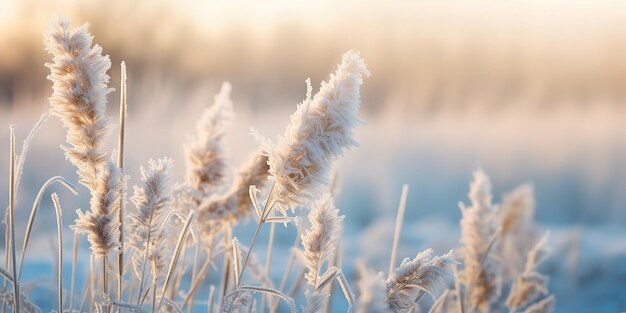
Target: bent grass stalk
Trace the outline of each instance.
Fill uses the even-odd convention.
[[[59,196],[54,192],[51,196],[55,208],[57,224],[58,246],[58,312],[63,312],[63,256],[62,225],[62,210],[59,201]]]
[[[71,192],[75,195],[79,194],[77,188],[68,181],[62,176],[54,176],[47,181],[41,186],[33,203],[31,210],[24,237],[24,240],[20,256],[18,276],[18,281],[21,276],[23,264],[24,259],[27,248],[29,242],[32,229],[40,204],[42,198],[44,194],[51,185],[56,182],[67,188]]]
[[[78,235],[75,231],[74,233],[73,240],[73,248],[72,261],[71,276],[70,289],[69,308],[69,312],[71,313],[73,308],[74,297],[75,277],[76,268],[77,264],[78,244]]]
[[[9,150],[10,154],[9,161],[10,159],[9,182],[9,212],[10,218],[9,222],[11,243],[11,257],[13,277],[18,277],[17,272],[16,252],[15,241],[15,207],[15,168],[16,164],[15,147],[15,128],[12,124],[10,127],[10,148]],[[19,281],[17,278],[14,282],[14,308],[15,312],[20,312],[20,302],[19,297],[20,293],[19,288]]]

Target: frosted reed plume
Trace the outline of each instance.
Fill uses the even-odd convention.
[[[110,120],[105,116],[106,104],[106,95],[113,90],[107,87],[109,78],[106,73],[111,64],[108,56],[103,56],[101,47],[97,45],[92,46],[93,36],[87,31],[88,23],[74,30],[69,30],[69,23],[67,19],[57,16],[50,24],[44,35],[44,42],[46,49],[53,57],[53,62],[45,65],[50,68],[51,73],[47,78],[53,82],[53,93],[49,100],[51,105],[51,112],[60,119],[67,130],[67,141],[70,147],[63,147],[67,159],[77,167],[77,171],[81,182],[92,190],[96,188],[98,172],[106,166],[107,160],[103,141],[110,127]]]
[[[549,233],[546,233],[537,243],[533,249],[528,254],[525,270],[514,282],[511,288],[506,304],[513,313],[518,308],[523,308],[534,301],[541,296],[544,296],[548,294],[547,286],[549,278],[537,272],[537,267],[545,258],[550,249],[547,246],[547,241],[549,237]]]
[[[331,164],[346,151],[358,144],[354,139],[354,128],[359,122],[357,115],[360,104],[360,87],[364,77],[369,75],[366,65],[357,52],[350,51],[344,54],[341,62],[334,74],[331,74],[328,81],[322,83],[319,92],[311,99],[312,87],[307,79],[308,88],[306,100],[300,104],[292,116],[284,134],[273,143],[256,134],[261,141],[263,148],[269,156],[270,175],[275,185],[274,198],[282,211],[310,204],[312,198],[327,182]]]
[[[382,272],[377,272],[367,266],[362,262],[357,262],[356,267],[358,274],[358,285],[359,294],[356,311],[358,313],[378,313],[387,312],[387,309],[385,305],[385,300],[387,296],[385,279]]]
[[[148,169],[141,167],[141,186],[134,186],[134,194],[131,199],[137,209],[135,213],[129,215],[130,222],[128,227],[131,231],[129,238],[129,243],[136,251],[133,255],[133,263],[140,278],[145,274],[145,266],[156,263],[157,273],[166,273],[170,252],[165,239],[166,233],[163,219],[172,207],[171,172],[173,161],[167,157],[157,160],[150,160]]]
[[[474,173],[474,179],[470,186],[469,197],[471,201],[471,206],[466,208],[463,204],[459,205],[462,211],[461,228],[461,248],[460,253],[465,267],[459,279],[467,288],[467,304],[470,312],[478,309],[483,312],[487,312],[491,304],[499,298],[501,291],[501,284],[499,276],[499,268],[490,252],[491,245],[495,239],[496,230],[494,224],[496,209],[492,203],[491,184],[488,177],[481,169]]]
[[[343,221],[346,216],[339,216],[339,210],[335,207],[330,193],[324,193],[319,200],[314,203],[308,216],[311,226],[302,236],[302,244],[304,248],[304,261],[308,270],[305,276],[310,286],[317,289],[320,269],[324,263],[336,248],[336,243],[340,235]]]
[[[185,145],[185,149],[187,168],[186,179],[189,186],[206,194],[210,189],[220,185],[225,177],[226,165],[226,160],[223,141],[227,130],[230,125],[234,115],[232,102],[230,98],[231,87],[229,83],[225,82],[222,86],[220,91],[215,97],[214,104],[205,110],[201,118],[197,121],[196,128],[196,136],[189,142]]]
[[[386,283],[387,296],[386,301],[389,308],[395,312],[405,312],[409,310],[414,306],[421,296],[422,291],[430,294],[433,299],[436,299],[446,287],[453,276],[452,267],[456,262],[452,257],[453,250],[447,253],[447,254],[432,258],[432,249],[427,249],[417,254],[413,260],[406,258],[393,272]]]
[[[253,211],[253,205],[250,199],[250,186],[255,186],[262,189],[267,183],[268,172],[269,168],[267,164],[267,156],[263,155],[261,151],[257,151],[251,155],[247,162],[239,169],[231,186],[224,194],[214,194],[205,199],[198,207],[197,228],[202,234],[201,239],[208,242],[218,233],[226,227],[231,227],[236,223],[248,217]]]
[[[504,196],[499,215],[500,243],[500,254],[503,259],[503,273],[505,279],[513,279],[524,270],[524,265],[525,255],[536,241],[536,233],[533,224],[533,219],[535,207],[534,192],[532,185],[522,185]]]
[[[87,213],[83,213],[80,209],[77,212],[78,216],[75,221],[75,225],[71,226],[76,232],[86,234],[91,245],[92,253],[98,257],[106,256],[110,252],[119,249],[120,245],[119,238],[119,221],[117,215],[119,208],[119,199],[125,180],[120,174],[119,168],[109,161],[106,166],[101,170],[91,193],[90,209]]]

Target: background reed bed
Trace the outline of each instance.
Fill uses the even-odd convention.
[[[483,171],[476,171],[469,193],[470,206],[461,205],[461,232],[458,249],[437,255],[427,249],[397,265],[395,259],[402,232],[408,189],[404,189],[393,238],[387,275],[361,263],[356,281],[344,273],[340,255],[343,223],[351,214],[335,208],[329,180],[332,166],[345,153],[358,145],[354,135],[361,123],[358,118],[361,84],[367,87],[368,69],[360,55],[352,51],[346,53],[335,71],[314,96],[311,81],[307,81],[306,98],[291,117],[285,132],[274,141],[266,140],[253,131],[261,146],[233,176],[227,164],[225,133],[233,114],[230,85],[224,84],[214,103],[199,120],[196,132],[185,149],[186,181],[174,182],[169,171],[176,165],[168,158],[149,162],[149,168],[141,170],[141,182],[130,199],[125,191],[128,179],[122,170],[124,154],[142,147],[124,147],[125,110],[121,109],[119,151],[105,152],[104,137],[113,126],[105,112],[109,61],[98,46],[93,46],[86,26],[72,30],[65,19],[54,20],[46,36],[46,44],[53,57],[51,110],[66,126],[70,148],[64,148],[67,157],[78,170],[79,180],[90,192],[90,211],[82,213],[71,227],[78,234],[87,235],[92,252],[91,267],[100,265],[102,270],[90,270],[88,288],[64,298],[62,231],[58,228],[58,310],[98,311],[175,312],[190,311],[226,312],[279,311],[328,312],[328,302],[342,302],[350,310],[361,312],[549,312],[556,301],[538,267],[544,257],[548,236],[539,237],[533,222],[534,202],[532,189],[522,186],[506,196],[501,204],[494,204],[490,181]],[[28,312],[37,310],[20,287],[16,256],[14,207],[11,199],[9,229],[12,235],[5,254],[13,259],[1,271],[4,278],[3,306],[11,310]],[[293,264],[284,268],[285,283],[270,275],[273,236],[284,236],[295,227],[305,229],[297,236],[289,257]],[[264,259],[268,262],[264,268],[254,254],[263,255],[258,243],[260,231],[268,226],[271,230]],[[15,142],[11,146],[10,199],[15,196]],[[257,224],[254,234],[236,234],[248,218]],[[57,215],[61,215],[59,197],[53,197]],[[129,199],[136,207],[121,210]],[[122,91],[121,108],[126,106],[126,93]],[[506,251],[520,251],[516,257]],[[107,160],[117,156],[118,163]],[[78,309],[74,299],[82,301]],[[330,292],[333,285],[338,292]]]

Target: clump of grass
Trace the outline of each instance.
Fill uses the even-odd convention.
[[[492,308],[508,306],[510,313],[549,313],[556,299],[547,290],[547,279],[537,269],[546,252],[547,236],[535,243],[532,222],[534,200],[531,187],[521,187],[505,197],[501,206],[492,203],[491,184],[484,171],[475,172],[469,195],[471,206],[462,206],[460,253],[449,252],[436,257],[429,248],[396,265],[409,186],[403,187],[391,250],[387,276],[362,262],[357,265],[359,276],[357,298],[342,270],[339,251],[344,215],[335,207],[328,180],[332,163],[357,144],[354,137],[363,79],[369,75],[365,62],[357,52],[346,52],[336,70],[313,97],[311,83],[307,80],[307,96],[292,116],[285,132],[273,143],[254,132],[262,145],[235,174],[231,186],[224,185],[229,178],[224,138],[234,114],[230,97],[230,84],[224,84],[213,105],[206,110],[198,122],[196,136],[185,146],[187,171],[184,182],[176,184],[172,178],[173,161],[169,157],[149,162],[148,168],[141,168],[141,185],[135,186],[132,200],[137,210],[127,215],[125,208],[124,142],[126,122],[126,69],[122,62],[122,86],[120,94],[120,127],[117,162],[108,161],[103,142],[112,122],[105,116],[109,61],[87,30],[87,25],[71,31],[67,20],[56,16],[45,35],[46,49],[53,55],[50,78],[53,82],[53,94],[50,100],[52,113],[61,119],[67,132],[66,158],[76,166],[79,179],[90,191],[90,210],[84,214],[80,209],[73,230],[87,236],[91,247],[90,272],[78,311],[109,312],[113,310],[139,312],[180,312],[197,304],[193,297],[212,269],[221,277],[219,284],[211,280],[207,311],[236,312],[277,311],[284,302],[292,313],[297,311],[298,293],[303,285],[301,312],[329,312],[333,284],[340,286],[351,312],[415,312],[420,310],[423,296],[428,293],[434,301],[429,313],[454,311],[460,313],[489,312]],[[44,184],[34,202],[18,267],[16,260],[14,204],[16,189],[16,172],[21,172],[24,155],[16,166],[15,137],[11,127],[9,196],[6,265],[0,271],[6,285],[13,284],[13,295],[0,291],[3,307],[13,306],[15,312],[40,312],[20,290],[19,273],[42,194],[51,183],[59,182],[76,194],[76,189],[63,177],[54,177]],[[309,228],[302,223],[280,283],[276,284],[269,273],[276,223],[288,224],[297,220],[292,211],[301,207],[308,211]],[[64,304],[61,207],[59,198],[55,193],[52,197],[56,212],[59,247],[58,262],[58,312],[74,311],[74,276],[78,252],[77,239],[75,235],[69,301]],[[233,233],[234,225],[250,216],[256,217],[257,225],[249,247],[244,247]],[[527,256],[525,260],[513,260],[526,265],[519,272],[507,271],[497,261],[512,247],[520,248]],[[266,222],[272,224],[264,266],[258,261],[253,250],[261,228]],[[108,255],[117,252],[117,298],[108,293]],[[291,288],[286,288],[292,269],[299,267]],[[94,268],[97,257],[104,267],[99,275]],[[223,258],[221,274],[214,262],[219,256]],[[503,286],[510,291],[506,300],[499,293]],[[132,261],[134,271],[129,271],[125,256]],[[190,277],[189,287],[181,282],[184,275]],[[258,201],[261,193],[266,201]]]

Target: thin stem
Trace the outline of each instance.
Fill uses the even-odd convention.
[[[193,285],[196,280],[196,276],[198,275],[198,266],[199,258],[200,250],[199,252],[200,246],[201,245],[197,244],[196,245],[194,251],[194,260],[192,270],[192,276],[191,281]],[[188,301],[194,302],[193,301],[193,297],[195,290],[195,288],[193,288],[194,293],[190,288],[188,299]],[[193,307],[193,305],[189,306],[188,311],[190,313],[192,313]]]
[[[62,231],[63,230],[62,223],[62,212],[58,196],[55,192],[51,196],[55,208],[56,214],[57,223],[58,245],[58,312],[63,312],[63,254]]]
[[[13,277],[18,277],[17,272],[17,267],[15,243],[15,214],[14,210],[15,202],[15,196],[14,192],[15,186],[15,146],[15,128],[12,124],[10,127],[10,163],[9,186],[9,203],[10,223],[11,233],[10,231],[11,241],[11,249],[12,265]],[[19,288],[19,281],[17,278],[14,283],[14,304],[15,312],[20,312],[20,304],[19,297],[20,293]]]
[[[95,304],[95,293],[97,282],[97,276],[95,267],[96,267],[94,254],[93,256],[93,253],[90,257],[90,276],[91,276],[89,288],[90,300],[90,306],[92,309]]]
[[[245,271],[246,266],[259,233],[261,227],[264,223],[266,219],[270,214],[276,202],[273,197],[276,189],[276,184],[274,183],[271,189],[267,199],[264,206],[263,205],[263,210],[256,229],[241,267],[240,273],[235,273],[235,275],[238,275],[238,279],[235,281],[241,281],[242,276]],[[233,305],[239,294],[238,289],[234,294],[233,298],[230,303],[229,308],[227,312],[230,313]]]
[[[457,299],[458,313],[464,313],[464,308],[463,301],[460,284],[458,274],[458,269],[456,265],[453,265],[453,272],[455,280],[454,283],[456,297]]]
[[[120,122],[119,120],[120,127],[119,131],[118,154],[117,164],[121,172],[121,179],[123,179],[124,171],[124,152],[126,113],[126,101],[127,97],[126,82],[127,79],[125,62],[121,62],[121,77],[120,100]],[[124,261],[124,213],[125,209],[124,198],[124,188],[120,188],[120,199],[118,215],[120,226],[119,241],[121,246],[118,256],[118,274],[117,298],[121,303],[122,299]]]
[[[206,271],[211,263],[211,259],[207,258],[201,267],[196,278],[193,281],[187,296],[183,302],[181,308],[185,308],[188,304],[193,303],[193,295],[194,295],[197,288],[199,286],[203,279],[206,272]]]
[[[156,308],[157,283],[157,279],[156,260],[152,259],[151,265],[152,271],[152,284],[153,286],[152,291],[153,289],[152,298],[152,313],[154,313]]]
[[[102,256],[102,271],[103,283],[102,281],[103,293],[106,295],[108,295],[108,286],[107,282],[108,278],[107,267],[107,255],[103,255],[105,256]]]
[[[446,289],[442,294],[435,302],[431,307],[428,313],[434,313],[439,312],[441,307],[446,301],[450,291],[450,289]]]
[[[25,233],[24,238],[22,249],[20,256],[18,276],[18,281],[21,276],[24,258],[29,242],[30,237],[36,216],[43,196],[47,190],[52,184],[56,182],[67,188],[71,192],[75,195],[77,195],[78,191],[75,186],[74,186],[62,176],[54,176],[49,179],[41,186],[33,203],[30,214]]]
[[[161,298],[157,307],[157,312],[159,311],[162,304],[172,276],[175,267],[176,267],[179,256],[184,242],[187,237],[188,232],[194,213],[190,212],[184,224],[178,239],[173,258],[171,260],[165,280],[161,293]],[[152,287],[157,289],[157,286]]]
[[[69,312],[71,313],[73,308],[74,295],[75,279],[75,273],[77,261],[78,243],[78,233],[74,232],[73,241],[73,247],[72,262],[70,290],[69,308]]]
[[[396,219],[395,231],[394,236],[390,259],[390,261],[388,273],[388,277],[390,277],[395,267],[396,258],[399,241],[402,228],[404,216],[406,205],[407,196],[409,188],[407,184],[403,185],[401,197],[398,211]]]
[[[265,276],[270,278],[269,271],[270,273],[270,268],[272,257],[273,247],[275,235],[275,231],[276,223],[272,223],[270,226],[270,232],[268,242],[268,246],[266,256],[266,261],[264,271]],[[267,298],[268,304],[272,301],[273,298],[271,296],[263,294],[261,300],[260,313],[264,313],[265,309],[265,303]]]
[[[224,253],[224,258],[222,276],[220,293],[218,303],[218,308],[221,312],[222,308],[222,304],[228,288],[228,283],[230,276],[230,253]],[[224,238],[224,246],[227,247],[231,245],[232,237],[232,230],[229,226],[226,231]]]
[[[213,285],[211,285],[209,293],[208,302],[208,313],[213,313],[214,305],[213,306],[215,294],[215,286]]]
[[[337,248],[335,249],[332,261],[330,265],[330,266],[334,266],[338,268],[339,269],[341,268],[340,264],[342,260],[341,259],[341,240],[338,240],[337,244]],[[330,312],[331,306],[332,306],[332,302],[334,290],[334,284],[330,284],[328,288],[328,299],[326,302],[326,306],[324,312]]]
[[[84,305],[86,301],[88,294],[90,294],[91,284],[91,282],[93,278],[91,274],[89,274],[86,282],[86,286],[88,286],[85,290],[82,297],[82,301],[80,306],[78,312],[82,312],[83,310]],[[71,313],[71,311],[69,312]]]
[[[140,304],[141,296],[143,291],[145,278],[146,265],[148,258],[149,251],[151,244],[151,235],[152,231],[151,231],[153,216],[153,211],[150,215],[149,221],[148,225],[150,225],[148,232],[146,244],[146,248],[144,251],[144,257],[142,265],[142,269],[140,281],[139,286],[137,304],[138,305]]]

